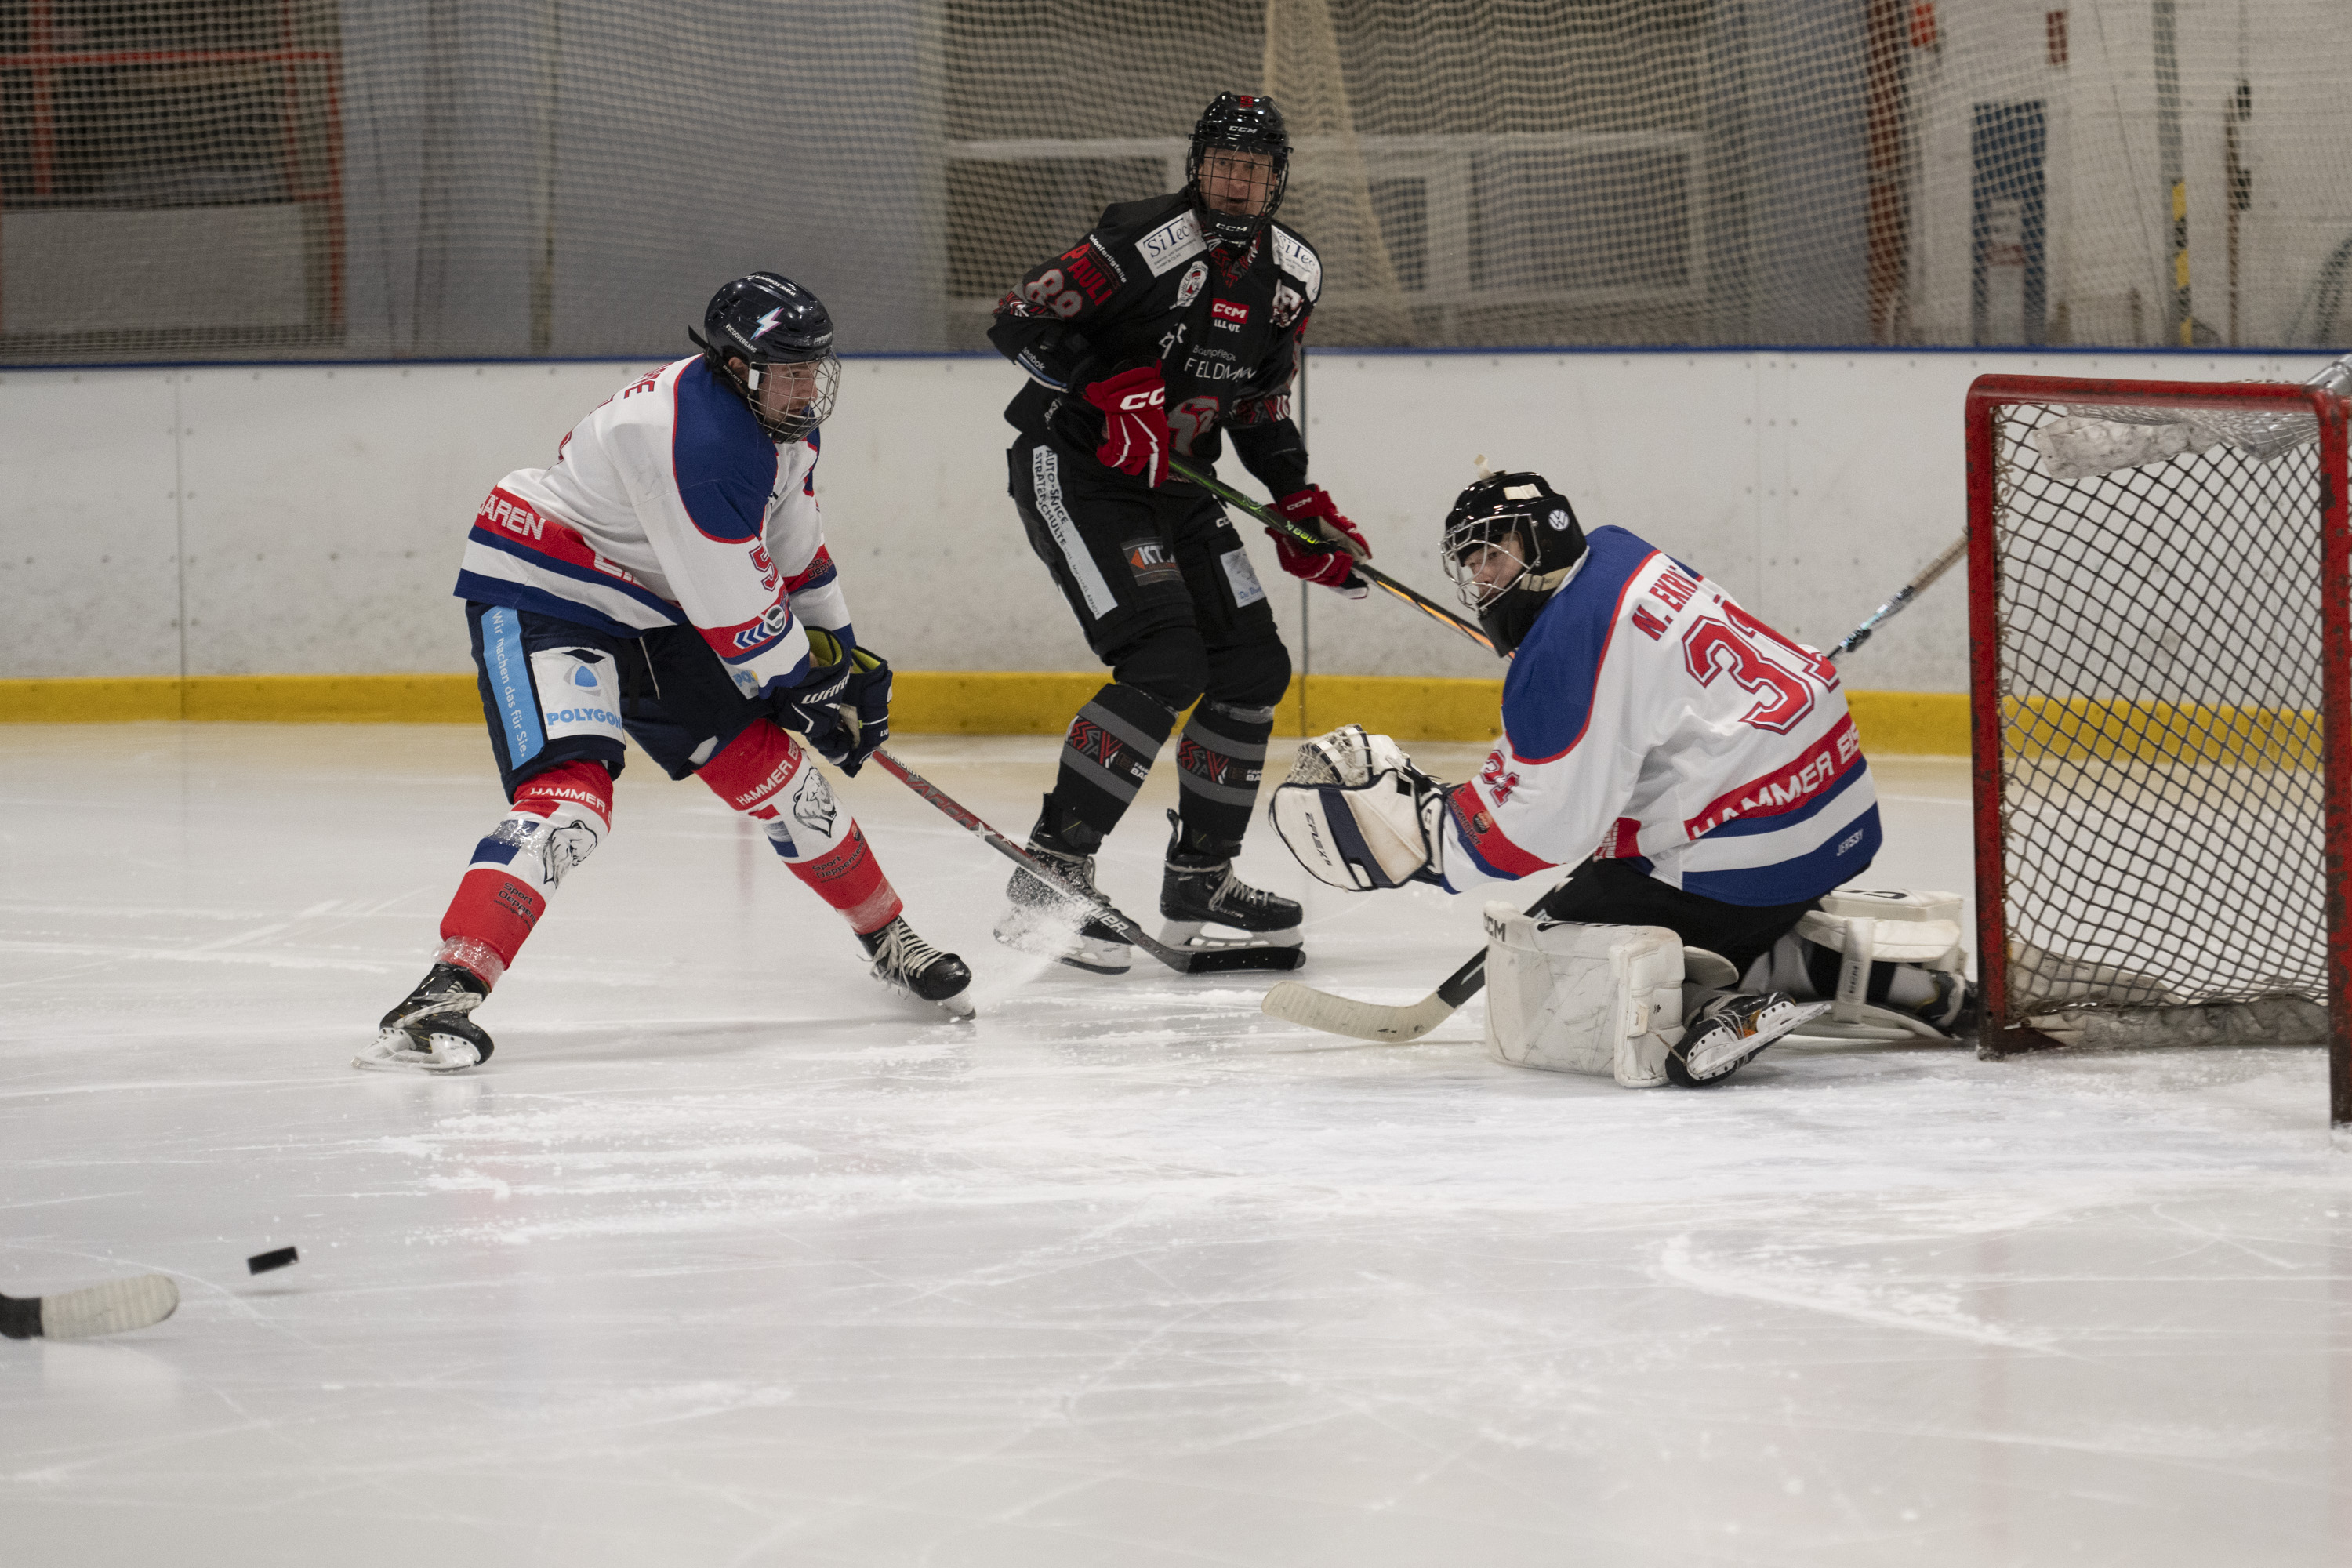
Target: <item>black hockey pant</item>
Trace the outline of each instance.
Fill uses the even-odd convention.
[[[1743,974],[1816,904],[1816,900],[1772,906],[1740,906],[1669,887],[1625,861],[1595,858],[1583,863],[1542,901],[1542,911],[1555,919],[1577,922],[1662,927],[1673,931],[1685,945],[1713,952],[1727,959]]]
[[[1121,819],[1182,710],[1198,703],[1179,742],[1180,814],[1187,852],[1231,855],[1245,834],[1258,791],[1274,712],[1288,684],[1291,664],[1249,557],[1220,503],[1192,488],[1150,490],[1052,442],[1024,437],[1010,451],[1010,490],[1033,547],[1063,590],[1092,650],[1114,676],[1072,720],[1045,817],[1050,830],[1083,824],[1073,847],[1087,847]]]

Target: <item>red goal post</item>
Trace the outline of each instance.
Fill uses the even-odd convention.
[[[2352,1130],[2352,525],[2347,524],[2347,401],[2319,387],[2264,383],[2189,384],[1988,374],[1972,384],[1966,406],[1976,874],[1984,1054],[1995,1057],[2061,1045],[2326,1043],[2333,1125]]]

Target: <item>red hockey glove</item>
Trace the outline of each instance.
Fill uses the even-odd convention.
[[[1277,500],[1276,509],[1294,521],[1323,533],[1331,542],[1321,551],[1303,543],[1286,533],[1269,528],[1282,567],[1287,572],[1308,582],[1319,584],[1355,600],[1366,597],[1370,584],[1353,570],[1356,560],[1370,558],[1371,551],[1357,526],[1340,513],[1326,490],[1311,485]]]
[[[1096,455],[1102,463],[1129,475],[1144,477],[1156,489],[1166,477],[1171,437],[1165,410],[1166,391],[1157,364],[1139,366],[1085,387],[1083,396],[1104,414],[1105,437]]]

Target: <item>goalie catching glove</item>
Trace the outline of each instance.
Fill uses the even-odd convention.
[[[1441,858],[1447,786],[1418,768],[1393,740],[1350,724],[1302,744],[1287,779],[1275,790],[1268,812],[1277,834],[1306,869],[1321,881],[1349,891],[1398,888],[1414,880],[1443,886]]]

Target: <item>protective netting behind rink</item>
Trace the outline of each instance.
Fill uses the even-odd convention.
[[[2330,694],[2323,679],[2326,622],[2345,616],[2346,584],[2322,582],[2326,533],[2344,529],[2341,452],[2327,477],[2312,403],[2231,404],[2229,386],[2194,389],[2211,401],[2146,406],[2147,384],[2003,381],[2021,401],[1993,405],[1970,521],[1977,552],[1970,629],[1977,652],[1979,893],[1990,1038],[2021,1022],[2060,1040],[2273,1043],[2326,1037],[2331,944],[2327,755],[2324,745]]]
[[[2327,0],[0,0],[0,359],[625,355],[669,351],[717,281],[757,266],[782,268],[822,292],[854,353],[974,348],[994,300],[1029,265],[1074,240],[1107,203],[1174,187],[1190,123],[1218,89],[1270,90],[1288,108],[1299,151],[1287,216],[1324,250],[1329,285],[1318,344],[1816,343],[2343,344],[2352,334],[2352,160],[2342,157],[2341,61],[2352,57],[2352,9]]]

